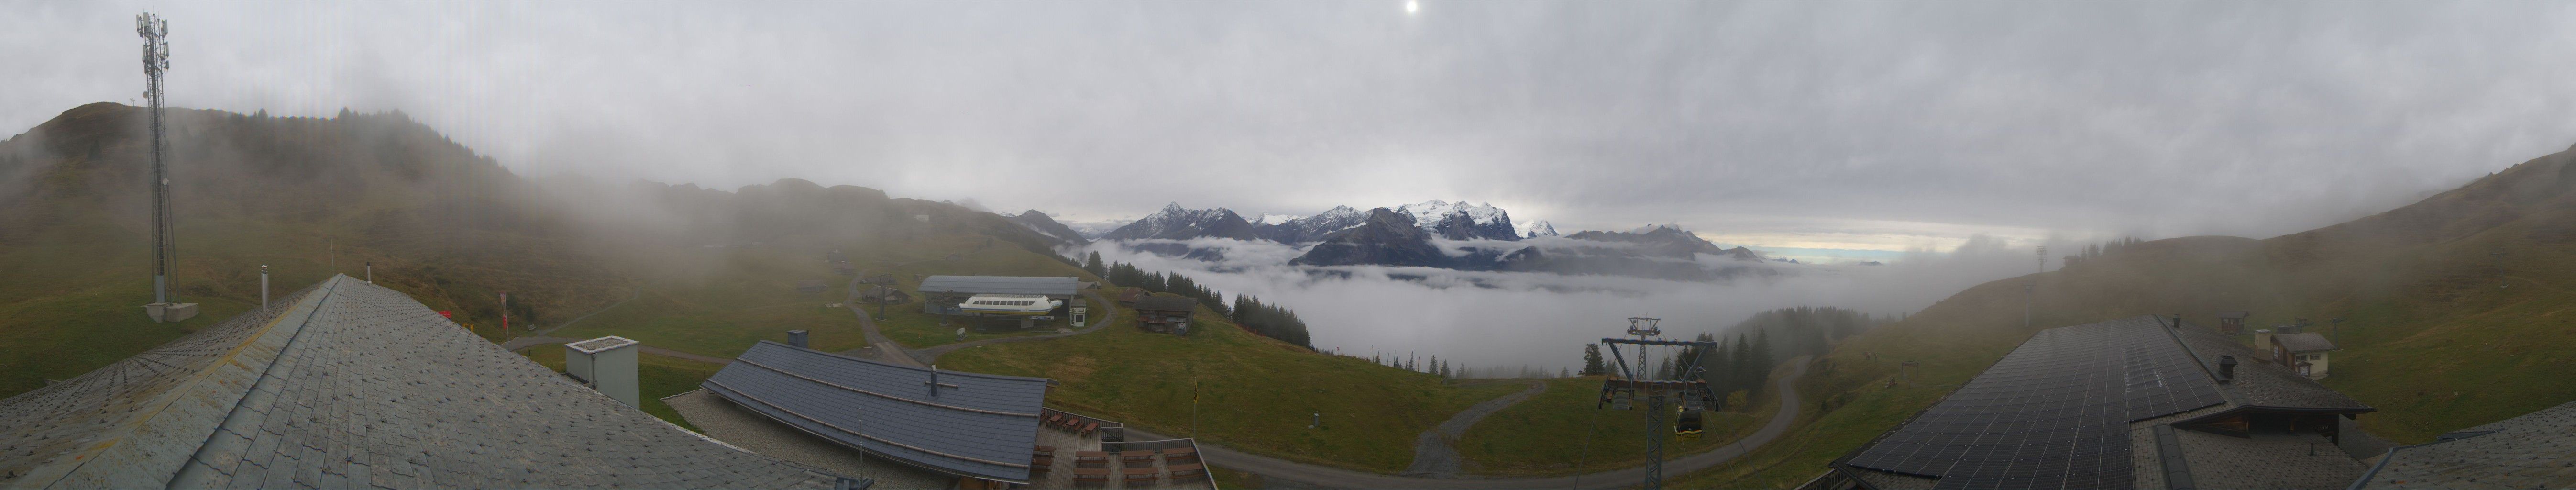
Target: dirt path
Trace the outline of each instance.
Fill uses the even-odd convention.
[[[1243,452],[1201,440],[1199,446],[1203,458],[1209,464],[1257,474],[1265,477],[1329,488],[1481,489],[1560,488],[1627,488],[1643,486],[1645,468],[1637,467],[1582,475],[1536,478],[1462,478],[1448,479],[1387,475],[1287,461]],[[1802,356],[1787,362],[1793,371],[1778,382],[1781,408],[1767,424],[1751,436],[1711,450],[1668,460],[1663,466],[1663,474],[1671,476],[1716,466],[1776,439],[1787,431],[1796,418],[1802,404],[1793,382],[1806,373],[1806,357]],[[1125,431],[1130,440],[1164,439],[1168,437],[1128,427]]]
[[[1548,385],[1543,381],[1527,381],[1528,389],[1476,404],[1448,419],[1431,430],[1421,433],[1416,442],[1414,461],[1402,475],[1435,478],[1454,478],[1461,469],[1463,459],[1451,444],[1482,419],[1498,411],[1528,399],[1545,391]]]

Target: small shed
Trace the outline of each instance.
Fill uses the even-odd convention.
[[[819,293],[825,291],[828,287],[828,282],[821,280],[806,280],[797,282],[797,291],[804,293]]]
[[[2250,312],[2244,311],[2224,311],[2217,314],[2219,331],[2223,334],[2233,336],[2243,331],[2243,322],[2250,316]]]
[[[2285,366],[2293,368],[2297,373],[2313,379],[2322,379],[2327,376],[2328,362],[2328,351],[2339,350],[2330,340],[2318,333],[2293,333],[2275,335],[2271,337],[2273,343],[2270,347],[2276,361]]]
[[[1197,301],[1191,298],[1172,296],[1147,296],[1136,300],[1133,306],[1136,310],[1140,327],[1150,331],[1183,335],[1187,335],[1189,318],[1198,305]]]

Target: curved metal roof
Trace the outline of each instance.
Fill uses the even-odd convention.
[[[1048,379],[943,371],[879,362],[761,341],[701,385],[709,391],[765,416],[843,445],[939,471],[999,481],[1027,484]]]

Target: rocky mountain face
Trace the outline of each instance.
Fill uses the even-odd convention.
[[[1026,227],[1042,235],[1060,240],[1066,244],[1078,246],[1090,242],[1079,233],[1038,210],[1030,209],[1018,215],[1007,217],[1012,221]]]
[[[1667,225],[1658,225],[1636,232],[1586,231],[1565,236],[1570,239],[1635,244],[1642,251],[1650,255],[1681,259],[1691,259],[1696,254],[1725,255],[1744,260],[1760,260],[1758,253],[1739,247],[1735,249],[1723,249],[1689,232]]]
[[[1429,242],[1432,237],[1418,226],[1412,215],[1385,208],[1375,208],[1370,211],[1365,221],[1358,226],[1331,233],[1300,257],[1291,261],[1291,265],[1375,265],[1440,267],[1450,264],[1450,258]]]
[[[1515,230],[1525,238],[1534,238],[1559,236],[1559,232],[1548,221],[1536,221],[1523,225]]]
[[[1370,214],[1347,206],[1339,206],[1316,215],[1264,224],[1256,228],[1256,236],[1262,239],[1295,245],[1323,241],[1326,235],[1361,225],[1369,218]]]
[[[1181,240],[1197,238],[1228,238],[1242,240],[1257,239],[1254,226],[1233,211],[1223,208],[1196,210],[1182,208],[1175,202],[1153,214],[1100,236],[1105,240],[1130,240],[1163,239]]]
[[[1524,237],[1513,225],[1507,212],[1490,204],[1472,205],[1462,201],[1454,203],[1438,200],[1400,206],[1395,211],[1408,214],[1428,233],[1450,239],[1459,240],[1471,239],[1518,240]]]

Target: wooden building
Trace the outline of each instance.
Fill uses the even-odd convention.
[[[2227,311],[2218,313],[2218,329],[2224,335],[2232,336],[2241,334],[2244,329],[2244,321],[2250,316],[2250,312],[2244,311]]]
[[[2313,379],[2322,379],[2327,376],[2328,360],[2327,352],[2339,349],[2330,340],[2318,333],[2293,333],[2271,336],[2271,345],[2267,346],[2276,362],[2291,369],[2298,374]]]
[[[1191,315],[1198,305],[1197,301],[1191,298],[1172,296],[1146,296],[1136,300],[1133,305],[1136,311],[1140,328],[1150,331],[1186,336],[1188,332],[1188,322]]]

